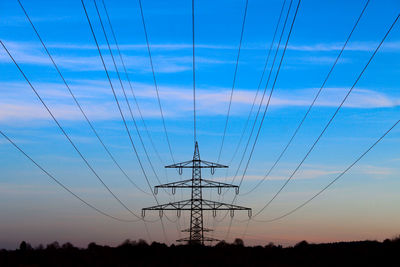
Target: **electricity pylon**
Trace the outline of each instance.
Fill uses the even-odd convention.
[[[204,236],[204,232],[213,231],[203,227],[203,211],[206,210],[212,211],[213,216],[215,217],[218,210],[225,210],[230,212],[230,216],[233,217],[235,210],[248,210],[248,216],[251,217],[251,209],[245,207],[229,204],[208,200],[202,199],[202,188],[217,188],[219,195],[223,188],[234,188],[237,195],[239,192],[239,187],[235,185],[208,180],[202,179],[201,176],[201,169],[208,168],[211,170],[211,174],[214,174],[216,168],[227,168],[228,166],[202,160],[200,158],[198,144],[196,141],[194,151],[193,160],[170,165],[164,167],[166,168],[177,168],[180,174],[182,174],[182,169],[187,168],[192,168],[192,177],[191,179],[159,185],[154,188],[155,194],[157,194],[159,188],[171,188],[174,195],[177,188],[191,188],[191,198],[189,199],[150,207],[142,209],[142,215],[144,218],[146,210],[158,210],[161,217],[164,211],[169,210],[173,210],[177,211],[177,216],[180,217],[182,211],[190,211],[191,213],[189,229],[181,231],[190,233],[189,237],[177,240],[179,242],[186,241],[190,244],[204,244],[205,241],[218,241],[216,239]]]

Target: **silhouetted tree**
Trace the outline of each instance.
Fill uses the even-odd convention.
[[[66,242],[68,243],[64,243],[62,246],[62,249],[71,249],[75,248],[70,242]]]
[[[400,238],[396,237],[391,239],[387,239],[383,242],[373,241],[363,241],[320,244],[309,244],[304,240],[292,247],[282,248],[282,246],[271,243],[264,246],[245,247],[242,239],[236,239],[231,245],[224,241],[218,242],[215,247],[196,245],[174,245],[168,246],[162,243],[154,242],[149,246],[144,240],[132,241],[128,239],[117,247],[101,246],[93,242],[88,245],[87,249],[77,249],[70,243],[66,243],[61,246],[56,242],[47,245],[46,250],[30,250],[31,246],[26,242],[21,242],[19,249],[12,251],[0,250],[0,266],[51,266],[64,267],[75,266],[79,267],[84,266],[146,266],[150,267],[155,266],[196,266],[200,267],[219,266],[248,266],[299,267],[312,267],[323,266],[332,267],[339,266],[343,267],[364,266],[376,266],[395,267],[399,266],[398,256],[400,249]]]
[[[152,242],[150,246],[153,247],[167,247],[167,245],[163,243],[160,243],[155,241],[153,242]]]
[[[139,239],[137,243],[138,246],[142,246],[143,247],[148,246],[148,244],[145,240],[141,239]]]
[[[275,246],[273,242],[269,242],[265,247],[266,248],[274,248]]]
[[[90,243],[89,243],[87,248],[89,249],[87,250],[95,250],[99,248],[100,246],[95,243],[96,242],[92,242]]]
[[[52,243],[47,245],[46,248],[48,250],[56,250],[60,248],[60,246],[58,242],[56,241],[55,241]]]
[[[391,239],[392,242],[399,242],[400,244],[400,235],[397,236]]]
[[[242,239],[238,238],[236,238],[233,243],[233,245],[238,246],[239,246],[243,247],[244,245],[244,241]]]
[[[226,241],[224,240],[222,240],[216,244],[215,247],[227,247],[228,245]]]
[[[32,246],[28,243],[24,241],[23,240],[20,244],[19,249],[22,251],[32,250]]]
[[[122,244],[117,247],[130,247],[136,245],[136,241],[131,241],[130,239],[126,239]]]
[[[297,248],[301,248],[305,247],[309,245],[307,241],[304,240],[298,243],[293,247]]]

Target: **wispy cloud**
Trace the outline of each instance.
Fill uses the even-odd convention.
[[[321,65],[332,64],[336,60],[336,56],[313,56],[309,55],[307,56],[301,56],[293,57],[293,60],[292,60],[287,63],[292,64],[302,64],[306,63],[307,65],[311,64],[316,65]],[[341,57],[339,61],[338,60],[338,64],[346,63],[350,62],[350,59],[348,58]],[[286,66],[286,68],[290,68],[290,66]]]
[[[49,66],[53,64],[38,44],[14,42],[4,42],[18,63]],[[103,67],[101,63],[98,55],[91,56],[71,54],[67,56],[63,53],[53,53],[54,58],[59,67],[75,71],[103,71]],[[157,73],[174,73],[192,70],[192,57],[187,55],[153,55],[154,66]],[[147,55],[123,55],[125,64],[129,71],[142,72],[151,72],[151,68],[149,64],[149,59]],[[231,64],[235,61],[226,60],[204,57],[197,57],[196,59],[199,68],[204,64],[208,65]],[[75,45],[71,44],[57,45],[54,44],[47,47],[68,48],[81,49],[93,49],[92,45]],[[7,63],[11,63],[11,61],[6,53],[1,50],[0,55],[0,62]],[[101,47],[106,52],[103,54],[105,61],[112,65],[112,59],[105,47]],[[169,47],[173,49],[174,45],[159,45],[162,47]],[[114,71],[113,66],[108,69]]]
[[[391,175],[397,172],[392,168],[383,167],[371,165],[364,165],[359,167],[362,173],[375,177],[379,177]]]
[[[313,165],[307,164],[304,168],[299,170],[293,178],[298,180],[311,179],[317,179],[325,177],[335,178],[338,174],[342,172],[345,167],[343,166],[325,166]],[[367,175],[376,178],[381,178],[389,176],[394,174],[398,172],[396,169],[378,166],[361,164],[357,166],[357,168],[353,170],[353,173],[357,173],[363,175],[363,176]],[[278,168],[275,175],[268,176],[267,180],[285,180],[289,178],[291,174],[291,170],[284,169],[280,170]],[[246,175],[244,179],[248,181],[258,181],[263,179],[265,175]],[[229,177],[228,181],[232,180],[233,177]]]
[[[296,51],[319,52],[338,51],[342,49],[344,43],[334,42],[329,43],[298,44],[288,45],[287,49]],[[371,51],[375,49],[378,44],[377,42],[370,42],[367,41],[363,42],[357,42],[349,43],[346,47],[346,51]],[[186,44],[182,43],[176,44],[171,43],[169,44],[155,44],[151,45],[151,49],[162,50],[181,50],[192,49],[192,44]],[[196,44],[196,48],[215,50],[236,50],[239,48],[233,45],[219,44]],[[124,44],[120,46],[120,50],[142,50],[148,47],[144,44]],[[244,50],[266,50],[267,46],[266,44],[249,43],[241,48]],[[400,51],[400,41],[389,41],[384,44],[385,49],[392,51]],[[83,49],[95,49],[95,46],[86,46],[72,45],[66,46],[62,44],[53,44],[53,47],[58,48]]]
[[[286,49],[290,50],[308,52],[321,52],[338,51],[342,49],[343,43],[341,42],[326,42],[328,43],[294,44],[289,44]],[[97,48],[94,44],[80,43],[54,43],[47,43],[47,47],[59,50],[97,50]],[[192,50],[192,43],[162,43],[160,44],[151,44],[151,50],[164,51]],[[356,42],[358,41],[349,43],[346,47],[346,51],[373,51],[379,43],[371,41]],[[200,49],[215,50],[237,50],[239,46],[228,44],[204,44],[196,44],[196,48]],[[27,50],[34,49],[40,49],[41,47],[40,43],[34,42],[9,41],[5,40],[6,43],[10,46],[22,48]],[[119,48],[123,51],[147,51],[147,46],[145,43],[133,44],[119,44]],[[241,48],[244,50],[267,50],[270,44],[254,43],[248,43]],[[400,41],[388,41],[384,43],[385,51],[400,51]],[[100,48],[104,50],[108,49],[107,45],[101,45]],[[111,44],[112,48],[116,49],[115,45]]]
[[[315,179],[330,175],[338,174],[340,172],[338,171],[331,170],[313,169],[306,169],[302,170],[299,170],[297,174],[292,178],[295,179]],[[287,180],[290,175],[290,171],[288,170],[286,171],[280,171],[278,175],[274,175],[268,176],[267,180]],[[244,179],[248,181],[256,181],[264,179],[264,175],[246,175]],[[228,178],[232,180],[233,177]]]
[[[168,43],[164,44],[152,44],[151,47],[152,50],[163,50],[167,51],[184,50],[192,49],[192,44],[184,43]],[[96,46],[92,45],[71,44],[57,43],[50,43],[48,47],[60,49],[88,50],[97,50]],[[228,45],[208,44],[196,44],[196,48],[202,49],[223,50],[233,50],[237,49],[237,46]],[[139,50],[147,50],[147,46],[144,42],[143,44],[120,44],[119,46],[120,50],[124,51]],[[107,46],[103,45],[100,47],[103,49],[107,49]],[[114,50],[117,47],[113,46]]]
[[[0,102],[0,120],[27,119],[44,119],[48,117],[39,102],[35,102],[35,97],[26,83],[22,82],[2,82],[0,86],[2,92]],[[104,81],[74,80],[69,83],[91,119],[102,120],[115,119],[119,117],[108,83]],[[81,115],[63,84],[53,83],[33,83],[46,100],[59,118],[70,120],[82,120]],[[165,112],[165,116],[171,118],[180,118],[192,110],[192,92],[191,88],[175,86],[160,86],[159,93]],[[198,112],[199,116],[224,115],[226,110],[220,107],[228,105],[230,88],[198,88],[197,94],[198,106]],[[363,89],[355,89],[344,106],[348,108],[388,108],[400,105],[400,99],[391,97],[373,90]],[[279,94],[272,98],[270,105],[277,108],[296,107],[305,107],[309,105],[317,89],[311,89],[291,90],[279,89]],[[153,84],[135,83],[135,93],[145,117],[158,117],[159,113]],[[255,92],[245,89],[238,88],[233,95],[232,116],[242,116],[248,111],[253,100]],[[324,93],[315,105],[321,107],[336,107],[349,88],[326,88]],[[123,95],[120,89],[116,87],[120,101],[124,105]],[[128,91],[129,98],[133,106],[133,100]],[[113,84],[119,84],[115,80]]]
[[[288,45],[288,50],[300,51],[317,52],[338,51],[342,49],[344,43],[317,43],[315,44],[305,44],[307,45],[298,44]],[[347,51],[372,51],[377,47],[378,43],[376,42],[352,42],[347,45],[346,48]],[[392,41],[390,42],[384,42],[384,46],[387,51],[400,51],[400,41]]]
[[[344,104],[344,107],[351,108],[386,108],[398,106],[400,105],[400,98],[391,97],[383,93],[381,93],[375,90],[365,89],[354,89],[350,96]],[[336,107],[340,103],[342,99],[349,89],[350,88],[325,88],[323,96],[320,97],[316,104],[317,106],[328,107]],[[300,97],[305,96],[308,94],[303,94],[299,92]],[[314,95],[316,89],[312,89]],[[307,105],[310,103],[307,101]]]
[[[342,49],[343,43],[335,42],[331,42],[329,43],[296,44],[288,45],[287,49],[296,51],[317,52],[321,52],[338,51]],[[371,51],[375,49],[378,44],[377,42],[363,41],[365,42],[355,42],[349,43],[346,47],[346,51]],[[192,49],[192,44],[182,43],[170,43],[166,44],[152,44],[150,49],[159,50],[185,50]],[[93,45],[71,44],[53,43],[48,46],[51,47],[61,49],[75,49],[80,50],[82,49],[93,50],[97,48]],[[196,48],[215,50],[237,50],[238,46],[223,44],[196,44]],[[123,44],[119,46],[121,50],[144,50],[148,48],[145,44]],[[267,50],[267,44],[254,43],[250,43],[242,47],[243,50]],[[400,51],[400,41],[389,41],[384,44],[385,48],[390,51]],[[101,48],[106,49],[106,45]]]
[[[50,43],[46,45],[53,51],[53,56],[60,67],[66,69],[74,71],[103,71],[99,56],[95,53],[97,48],[91,44],[57,43]],[[190,50],[193,45],[184,43],[170,44],[155,44],[150,47],[154,50],[164,51],[164,54],[157,53],[153,55],[155,67],[158,73],[172,73],[183,72],[192,70],[192,58],[186,53],[178,53],[179,50]],[[4,40],[5,43],[19,63],[43,66],[50,66],[52,63],[44,52],[39,42],[22,42],[10,41]],[[142,72],[151,72],[145,44],[121,44],[120,47],[124,55],[124,60],[129,71]],[[308,52],[326,52],[340,50],[342,45],[339,43],[322,43],[320,44],[293,44],[288,47],[289,50]],[[198,69],[204,66],[227,64],[234,64],[233,58],[229,60],[210,57],[198,56],[196,59]],[[329,64],[333,62],[334,58],[327,56],[303,56],[299,55],[295,60],[312,64]],[[351,51],[371,51],[376,47],[376,43],[372,42],[359,42],[350,44],[345,49]],[[221,44],[198,44],[197,48],[201,49],[218,50],[237,50],[236,46]],[[400,42],[393,41],[385,43],[385,51],[400,51]],[[244,49],[257,50],[265,50],[265,44],[251,44],[242,48]],[[107,46],[103,45],[100,47],[104,51],[104,57],[107,63],[111,64],[111,58],[107,50]],[[3,50],[0,54],[0,62],[11,62]],[[86,52],[91,49],[91,55]],[[110,70],[113,71],[113,69],[110,64]],[[170,54],[171,50],[175,54]],[[137,52],[142,53],[137,56]]]

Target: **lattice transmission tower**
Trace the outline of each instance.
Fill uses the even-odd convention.
[[[177,188],[191,188],[191,198],[189,199],[150,207],[142,209],[142,215],[144,218],[146,210],[158,210],[161,217],[164,211],[171,210],[175,210],[179,218],[181,215],[181,211],[190,211],[190,224],[189,228],[182,231],[191,233],[188,237],[177,240],[179,242],[186,241],[190,244],[204,244],[205,241],[219,241],[216,239],[204,236],[204,232],[213,231],[203,227],[203,210],[211,211],[213,216],[215,217],[218,210],[225,210],[230,212],[230,216],[234,217],[234,210],[248,210],[248,216],[251,217],[251,208],[248,208],[240,206],[203,199],[202,194],[202,188],[217,188],[219,194],[221,194],[223,188],[234,188],[237,195],[239,192],[239,187],[235,185],[202,179],[201,174],[201,169],[208,168],[211,170],[211,174],[214,174],[216,168],[229,168],[227,166],[216,163],[201,160],[197,141],[195,142],[195,146],[193,158],[192,160],[171,165],[165,166],[165,168],[177,168],[181,175],[184,168],[188,168],[192,169],[192,177],[191,179],[159,185],[154,188],[155,194],[157,194],[159,188],[171,188],[174,195]]]

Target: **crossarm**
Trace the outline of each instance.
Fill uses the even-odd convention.
[[[170,165],[165,166],[165,168],[193,168],[193,162],[197,162],[200,163],[198,167],[197,165],[196,168],[228,168],[228,166],[220,164],[202,160],[190,160],[192,161],[187,161]]]
[[[233,218],[235,210],[247,210],[250,218],[251,216],[251,208],[244,207],[225,203],[208,200],[203,200],[202,198],[201,202],[202,210],[208,210],[213,211],[213,216],[216,216],[216,210],[225,210],[230,211],[230,214]],[[170,210],[174,210],[179,211],[177,216],[180,216],[180,211],[185,210],[191,210],[191,199],[187,200],[180,201],[172,202],[165,204],[158,205],[142,209],[142,216],[144,216],[146,210],[156,210],[161,211],[159,216],[162,216],[162,211]]]
[[[231,184],[218,182],[210,180],[201,179],[201,185],[197,185],[194,187],[209,188],[218,188],[218,194],[221,194],[221,189],[224,188],[235,188],[236,194],[240,193],[239,192],[239,188],[237,185],[233,185]],[[184,181],[173,182],[165,184],[155,186],[154,191],[155,194],[159,193],[158,192],[158,188],[172,188],[172,193],[175,194],[176,188],[193,188],[192,180],[182,180]]]

